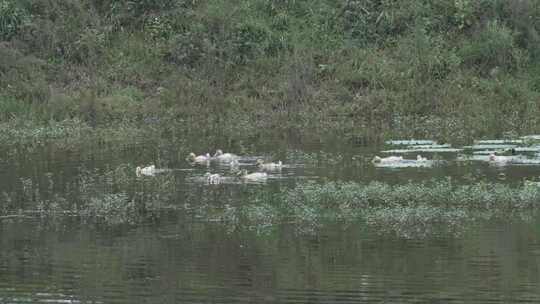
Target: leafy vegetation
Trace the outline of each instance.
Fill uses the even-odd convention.
[[[71,0],[0,0],[0,121],[5,122],[15,119],[32,120],[37,126],[74,119],[91,128],[115,125],[120,121],[143,125],[150,121],[167,134],[188,134],[201,131],[232,139],[255,139],[294,133],[307,137],[323,137],[338,132],[348,139],[378,140],[390,136],[425,136],[447,141],[467,141],[474,137],[539,132],[539,55],[540,5],[535,1],[408,0],[404,1],[355,0],[343,1],[267,0],[207,1],[179,0],[105,0],[93,1]]]
[[[479,220],[498,218],[506,218],[511,215],[527,215],[539,208],[540,188],[536,183],[526,183],[516,187],[502,184],[479,181],[466,185],[454,183],[451,179],[399,185],[391,185],[379,182],[364,184],[349,182],[303,183],[291,188],[285,187],[277,189],[271,187],[236,184],[226,185],[206,185],[203,179],[189,187],[184,187],[174,174],[164,174],[149,178],[137,178],[132,165],[122,165],[116,168],[103,171],[81,169],[76,179],[62,186],[66,190],[60,192],[52,175],[37,179],[22,178],[15,190],[4,192],[0,197],[0,219],[22,216],[40,216],[47,219],[61,219],[68,215],[89,222],[110,225],[156,220],[172,211],[219,223],[229,230],[249,229],[264,232],[282,223],[292,223],[299,230],[307,233],[328,223],[342,222],[351,223],[359,222],[385,233],[394,233],[409,238],[424,237],[443,232],[460,234],[469,224]]]

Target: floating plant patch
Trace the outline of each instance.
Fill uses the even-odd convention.
[[[487,155],[494,154],[498,151],[492,150],[481,150],[479,151],[473,151],[473,155]]]
[[[540,135],[528,135],[520,137],[522,140],[529,141],[540,141]]]
[[[529,159],[521,156],[521,157],[512,158],[509,164],[516,165],[540,165],[540,159]]]
[[[532,146],[528,147],[516,147],[514,150],[517,152],[540,152],[540,146]]]
[[[455,148],[429,148],[417,149],[411,148],[409,149],[399,149],[385,150],[380,152],[385,153],[400,154],[413,153],[455,153],[463,151],[463,149]]]
[[[503,156],[499,156],[494,160],[490,161],[489,155],[476,154],[472,155],[462,155],[458,156],[457,161],[481,161],[488,162],[492,163],[496,165],[527,165],[540,164],[540,159],[537,161],[533,159],[527,159],[524,155]]]
[[[422,168],[431,167],[434,165],[435,161],[431,160],[425,160],[421,161],[413,160],[401,160],[403,161],[388,163],[379,163],[373,164],[376,166],[374,167],[383,168]]]
[[[487,155],[478,155],[474,154],[476,155],[459,155],[456,160],[459,161],[489,161],[489,156]]]
[[[490,145],[493,144],[497,145],[508,144],[520,144],[524,143],[524,140],[520,139],[490,139],[486,140],[477,140],[475,141],[475,145],[479,145],[486,144]]]
[[[409,140],[392,140],[386,141],[386,144],[389,145],[433,145],[437,144],[435,141],[431,140],[418,140],[413,139]]]
[[[485,150],[473,151],[472,154],[475,155],[488,155],[492,154],[501,155],[515,155],[516,152],[524,152],[522,151],[518,151],[516,147],[513,152],[510,150]]]
[[[509,144],[475,144],[477,145],[465,146],[464,145],[463,149],[472,150],[503,150],[515,148],[517,147],[517,145]]]
[[[434,144],[432,145],[412,145],[407,148],[412,149],[436,149],[447,148],[451,148],[451,145],[449,144]]]

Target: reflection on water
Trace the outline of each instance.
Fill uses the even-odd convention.
[[[211,223],[202,223],[180,217],[138,227],[121,227],[111,230],[95,230],[84,226],[67,223],[53,232],[43,228],[39,222],[3,223],[1,227],[0,303],[48,302],[53,303],[349,303],[527,303],[540,302],[539,278],[540,238],[534,227],[517,223],[487,225],[461,239],[442,237],[424,240],[402,240],[382,237],[373,231],[366,231],[361,225],[344,227],[338,225],[330,226],[312,236],[298,236],[286,225],[278,227],[272,234],[260,236],[253,232],[230,233]]]
[[[460,235],[439,235],[422,239],[403,239],[371,229],[360,223],[349,225],[330,223],[319,230],[301,234],[294,225],[282,224],[262,234],[250,230],[232,231],[189,212],[173,212],[143,225],[122,225],[98,227],[67,217],[59,221],[47,221],[36,218],[0,219],[0,303],[460,303],[540,303],[540,220],[523,221],[483,222]],[[539,176],[540,166],[489,166],[486,161],[456,161],[456,153],[433,153],[426,156],[442,165],[416,168],[376,168],[370,161],[382,147],[332,146],[306,145],[301,149],[286,147],[262,148],[233,153],[246,156],[238,166],[251,172],[257,171],[255,162],[259,157],[270,161],[283,160],[286,165],[278,172],[269,172],[268,182],[261,185],[247,185],[236,177],[233,168],[225,164],[206,166],[191,166],[184,161],[187,149],[172,145],[144,145],[113,149],[97,148],[91,151],[57,151],[46,148],[34,154],[17,153],[3,156],[0,165],[0,192],[24,187],[20,180],[30,180],[53,193],[67,192],[70,181],[77,179],[81,167],[102,170],[126,164],[154,164],[173,176],[179,192],[190,187],[215,187],[241,194],[244,188],[265,187],[290,187],[302,180],[351,180],[365,182],[376,180],[394,183],[449,177],[466,182],[472,177],[496,181],[502,171],[509,183]],[[223,175],[226,185],[205,185],[206,172]],[[191,196],[185,204],[209,203],[210,198]],[[210,151],[212,147],[188,147],[197,151]],[[235,204],[249,204],[240,196]],[[430,143],[419,141],[417,145]]]

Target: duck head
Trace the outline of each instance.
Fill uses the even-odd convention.
[[[214,157],[219,157],[217,156],[223,155],[223,151],[220,149],[216,150],[216,151],[214,155]]]
[[[186,158],[187,161],[194,161],[196,157],[196,156],[192,151]]]

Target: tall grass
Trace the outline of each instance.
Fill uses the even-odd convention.
[[[183,132],[203,130],[233,139],[242,139],[294,132],[307,137],[322,137],[340,134],[347,139],[380,140],[388,136],[427,136],[449,141],[469,141],[475,136],[494,136],[509,133],[540,132],[535,112],[538,107],[537,57],[540,8],[535,1],[385,1],[359,0],[342,2],[318,1],[172,1],[27,1],[1,0],[0,6],[0,78],[2,121],[21,116],[41,123],[77,118],[93,126],[108,125],[123,121],[158,120]]]

